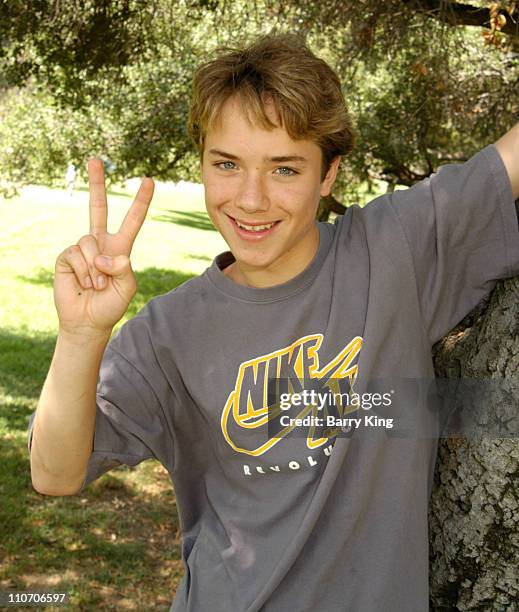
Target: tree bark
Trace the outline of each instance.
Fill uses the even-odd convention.
[[[488,424],[502,418],[507,437],[500,437],[490,434],[478,439],[459,437],[440,440],[430,510],[430,560],[431,610],[519,610],[519,443],[518,439],[519,399],[519,309],[517,302],[519,291],[519,277],[499,282],[491,294],[446,337],[435,346],[434,353],[436,376],[443,378],[476,378],[492,384],[494,391],[490,402],[483,407]]]

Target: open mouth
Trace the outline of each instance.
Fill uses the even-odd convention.
[[[280,222],[280,220],[272,221],[261,223],[248,223],[236,219],[227,214],[227,216],[231,221],[236,231],[240,237],[258,239],[270,234]]]

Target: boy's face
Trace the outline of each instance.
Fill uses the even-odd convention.
[[[279,127],[270,131],[248,123],[236,101],[231,97],[223,107],[220,124],[206,134],[202,165],[202,173],[207,211],[212,221],[226,241],[237,262],[225,273],[238,282],[255,286],[268,286],[284,282],[300,273],[311,261],[317,250],[319,238],[315,217],[320,197],[328,194],[336,176],[339,158],[335,159],[325,179],[321,184],[321,149],[310,140],[293,140],[284,129]],[[274,110],[267,108],[270,118],[275,122]]]

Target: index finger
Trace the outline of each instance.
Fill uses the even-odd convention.
[[[120,227],[119,232],[130,240],[130,244],[132,245],[145,219],[154,191],[154,181],[150,178],[144,178],[141,184],[137,194]]]
[[[94,234],[107,232],[107,203],[105,183],[103,161],[99,159],[89,159],[88,164],[89,190],[89,208],[90,228],[89,233]]]

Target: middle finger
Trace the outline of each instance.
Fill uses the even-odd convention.
[[[93,235],[89,234],[82,237],[77,243],[81,250],[81,252],[88,266],[89,273],[92,280],[93,285],[95,289],[103,289],[106,285],[106,276],[94,266],[94,258],[101,253],[96,239]]]

